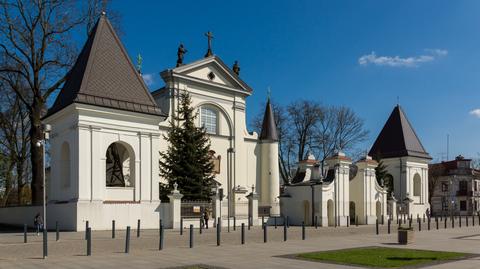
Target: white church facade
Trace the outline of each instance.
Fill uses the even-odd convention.
[[[113,219],[119,227],[136,224],[137,219],[142,219],[142,228],[157,228],[161,217],[167,226],[174,227],[171,210],[160,202],[159,183],[166,181],[159,176],[159,152],[167,150],[168,144],[164,137],[169,129],[169,122],[177,111],[179,92],[186,91],[190,94],[193,106],[198,112],[198,126],[204,126],[210,138],[212,151],[218,163],[215,180],[224,191],[222,209],[216,208],[215,217],[240,216],[246,219],[249,213],[247,195],[253,190],[259,193],[259,205],[269,207],[271,214],[279,214],[279,181],[276,137],[271,138],[269,130],[264,130],[264,137],[248,132],[246,125],[246,98],[252,94],[252,89],[217,56],[211,55],[195,62],[160,72],[166,86],[151,94],[145,85],[141,76],[130,60],[125,49],[105,16],[101,16],[70,73],[67,81],[43,121],[52,126],[51,139],[51,177],[48,187],[49,213],[55,216],[60,211],[64,229],[83,230],[88,219],[91,229],[109,229]],[[267,126],[275,129],[269,103],[267,112],[271,114],[267,120]],[[50,217],[52,222],[59,217]]]

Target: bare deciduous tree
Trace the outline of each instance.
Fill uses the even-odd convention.
[[[1,106],[0,111],[0,153],[4,165],[0,168],[0,172],[5,181],[5,196],[3,200],[3,205],[14,203],[19,204],[27,202],[22,200],[24,187],[28,183],[29,175],[28,166],[29,148],[29,140],[28,131],[29,127],[28,118],[28,111],[25,106],[14,92],[10,90],[6,84],[0,81],[0,102]],[[10,197],[16,197],[15,201]],[[16,194],[12,192],[16,190]]]
[[[313,101],[301,100],[303,101],[294,101],[285,108],[272,102],[276,122],[279,135],[279,158],[280,174],[284,181],[286,182],[294,176],[297,163],[304,158],[309,149],[323,164],[325,159],[333,154],[336,150],[353,151],[358,143],[363,141],[367,138],[368,133],[364,128],[363,122],[350,108],[344,107],[325,106]],[[252,127],[259,132],[261,129],[263,114],[259,113],[253,121]]]

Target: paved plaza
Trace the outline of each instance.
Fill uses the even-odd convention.
[[[154,268],[166,268],[184,265],[203,264],[224,268],[355,268],[347,266],[327,264],[282,258],[277,256],[296,253],[368,246],[401,247],[416,249],[462,252],[480,254],[480,227],[477,222],[475,227],[465,227],[465,222],[460,229],[457,223],[454,229],[449,228],[445,230],[441,224],[438,232],[433,222],[430,231],[427,231],[427,225],[422,223],[422,232],[415,232],[415,243],[407,246],[396,245],[395,225],[392,225],[392,234],[387,234],[387,225],[380,226],[380,235],[375,235],[375,226],[314,228],[307,226],[305,242],[301,238],[301,227],[289,227],[287,243],[283,241],[283,227],[268,227],[268,242],[263,244],[263,232],[259,226],[246,231],[246,243],[242,246],[240,228],[228,232],[225,226],[222,231],[221,246],[216,246],[216,234],[214,229],[205,230],[200,235],[198,229],[194,231],[194,249],[189,249],[189,230],[185,230],[183,236],[173,229],[165,231],[164,250],[158,251],[158,230],[146,230],[141,232],[140,238],[136,238],[136,231],[132,229],[130,253],[124,254],[125,240],[125,230],[118,230],[115,239],[111,239],[111,231],[92,232],[92,256],[86,256],[85,233],[63,232],[59,241],[55,242],[55,232],[49,233],[49,255],[46,260],[42,260],[42,237],[29,233],[29,243],[23,244],[23,233],[0,233],[0,268]],[[477,268],[480,264],[479,257],[434,266],[430,268]]]

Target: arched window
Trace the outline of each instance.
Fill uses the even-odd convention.
[[[69,188],[71,184],[70,181],[70,152],[69,145],[66,141],[62,145],[61,149],[60,160],[60,177],[61,183],[63,188]]]
[[[205,128],[206,132],[210,134],[218,134],[218,114],[217,110],[211,107],[207,106],[202,106],[200,110],[201,126]]]
[[[134,159],[133,152],[129,151],[126,146],[121,143],[115,142],[110,145],[107,150],[106,155],[106,187],[133,187],[135,182],[134,177],[135,160]]]
[[[414,176],[413,181],[413,187],[414,187],[413,191],[413,195],[416,196],[421,196],[421,178],[419,174],[417,172]]]

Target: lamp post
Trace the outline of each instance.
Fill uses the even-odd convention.
[[[42,147],[43,153],[42,167],[43,169],[42,174],[43,172],[43,224],[44,236],[43,240],[44,248],[43,258],[47,258],[47,237],[45,234],[49,235],[48,234],[47,226],[46,201],[46,183],[45,162],[46,158],[45,157],[45,152],[46,142],[49,138],[49,135],[51,131],[51,125],[47,124],[43,124],[42,126],[43,139],[38,141],[37,140],[36,146],[38,147]]]
[[[453,180],[451,179],[449,180],[450,186],[449,190],[450,194],[451,204],[451,213],[452,217],[454,215],[455,207],[455,197],[454,195],[453,184],[456,179],[456,175],[453,175]]]

